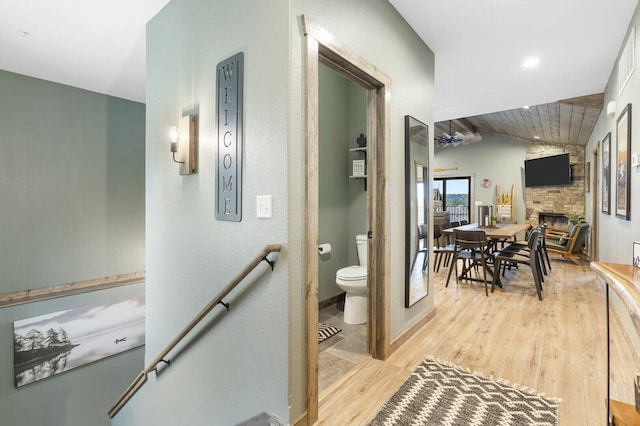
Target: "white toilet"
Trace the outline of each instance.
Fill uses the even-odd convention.
[[[344,321],[349,324],[361,324],[366,322],[367,318],[367,246],[368,242],[367,235],[356,235],[356,246],[359,265],[345,267],[337,271],[336,276],[336,283],[340,288],[346,292],[344,311]]]

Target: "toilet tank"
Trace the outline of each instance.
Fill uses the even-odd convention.
[[[360,266],[367,266],[367,255],[368,239],[366,234],[356,235],[356,245],[358,260]]]

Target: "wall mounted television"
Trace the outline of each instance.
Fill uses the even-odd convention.
[[[558,155],[550,156],[535,159],[525,160],[524,164],[525,168],[525,187],[558,186],[571,184],[571,168],[569,158],[569,154],[562,154]]]

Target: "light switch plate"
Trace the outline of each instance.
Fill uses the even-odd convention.
[[[256,218],[272,218],[272,195],[257,195],[257,201]]]
[[[640,167],[640,154],[638,153],[634,153],[631,158],[631,165],[634,167]]]

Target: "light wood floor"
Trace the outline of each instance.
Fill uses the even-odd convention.
[[[501,378],[564,400],[560,407],[560,425],[606,425],[606,310],[604,286],[591,270],[586,262],[581,266],[552,257],[552,270],[544,284],[543,301],[538,301],[527,266],[515,272],[507,272],[504,289],[497,289],[486,298],[482,283],[453,282],[445,289],[446,270],[434,275],[432,286],[437,311],[435,317],[415,336],[385,361],[367,359],[356,366],[345,376],[320,394],[319,425],[365,425],[427,355],[497,378]],[[614,316],[612,331],[612,397],[633,403],[633,374],[640,371],[637,353],[629,347]]]

